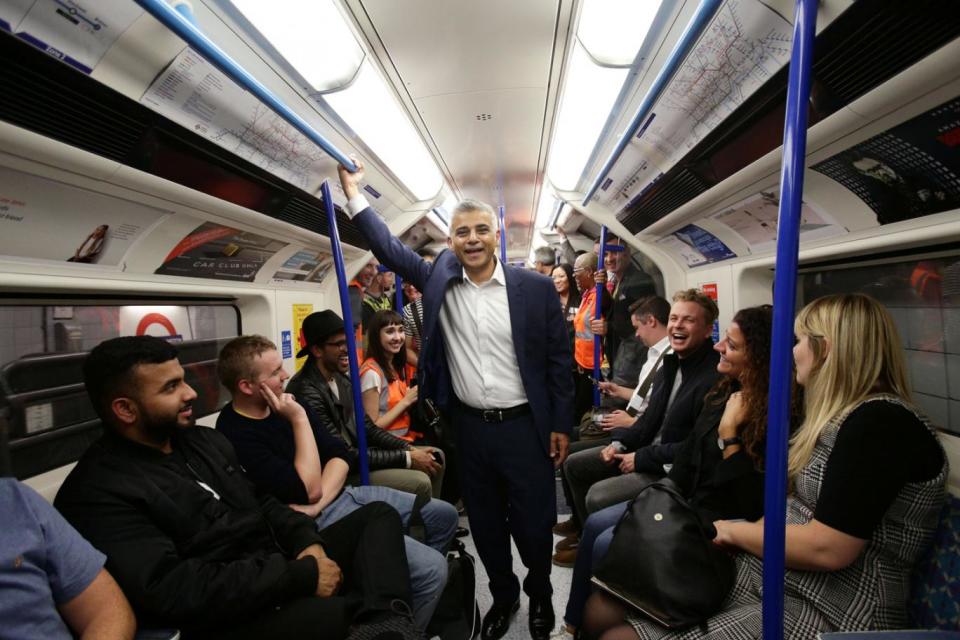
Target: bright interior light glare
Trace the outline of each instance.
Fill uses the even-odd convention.
[[[307,2],[300,0],[232,0],[233,4],[270,43],[304,78],[317,91],[326,91],[339,88],[353,78],[364,57],[363,51],[333,0],[314,0]]]
[[[594,64],[579,43],[575,43],[565,81],[548,162],[547,174],[555,187],[560,190],[576,190],[580,177],[628,73],[628,68],[608,68]]]
[[[577,34],[583,45],[595,59],[604,64],[619,65],[631,65],[647,34],[661,4],[661,0],[585,0],[581,10]]]
[[[377,70],[367,60],[362,65],[356,80],[345,89],[324,95],[324,99],[379,158],[407,187],[418,201],[434,197],[443,186],[442,176],[427,148]]]
[[[546,229],[550,224],[557,209],[558,201],[546,186],[542,190],[536,214],[535,225],[535,229]]]

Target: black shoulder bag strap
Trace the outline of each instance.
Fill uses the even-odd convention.
[[[668,349],[664,349],[656,361],[653,367],[644,380],[635,394],[642,398],[646,398],[655,377],[665,356],[667,353]]]

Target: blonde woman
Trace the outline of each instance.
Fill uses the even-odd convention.
[[[878,302],[862,294],[821,297],[803,308],[794,323],[797,342],[794,352],[797,382],[804,387],[805,419],[791,440],[788,465],[789,495],[787,513],[784,629],[786,638],[815,638],[819,632],[903,628],[906,624],[906,601],[911,570],[932,537],[944,498],[947,463],[932,423],[911,404],[902,347],[891,317]],[[630,638],[697,638],[709,634],[710,638],[761,638],[762,523],[716,521],[717,542],[739,552],[737,583],[722,612],[708,620],[705,627],[673,633],[649,621],[632,620],[633,635],[602,635],[603,640]]]

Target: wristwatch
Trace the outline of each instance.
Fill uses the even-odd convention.
[[[719,448],[722,452],[727,446],[737,445],[741,444],[741,440],[738,436],[734,436],[736,437],[726,438],[718,437],[717,442]]]

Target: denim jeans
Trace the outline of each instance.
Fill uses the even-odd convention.
[[[565,623],[577,628],[582,627],[585,604],[591,593],[591,578],[595,567],[607,553],[613,536],[614,527],[626,511],[629,500],[594,512],[587,518],[582,531],[575,562],[570,592],[564,616]]]
[[[424,629],[432,616],[447,580],[447,565],[445,553],[458,527],[458,515],[453,505],[433,498],[420,510],[426,532],[426,545],[405,535],[405,548],[410,574],[414,619],[419,629]],[[415,499],[415,495],[380,486],[346,486],[340,496],[323,511],[316,521],[318,529],[322,529],[370,502],[385,502],[398,511],[405,529],[409,526],[409,521]]]

